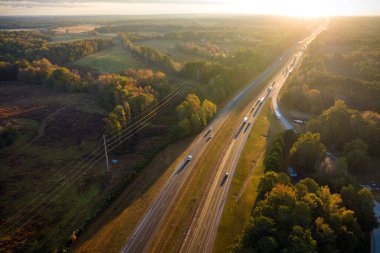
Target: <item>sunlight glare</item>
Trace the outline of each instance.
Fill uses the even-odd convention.
[[[234,8],[233,8],[235,12],[244,13],[259,12],[262,14],[271,14],[291,16],[308,17],[316,17],[325,16],[331,14],[331,9],[328,14],[327,9],[326,1],[313,1],[298,0],[276,1],[263,1],[241,0],[236,1],[238,2],[234,1]],[[331,4],[328,6],[331,8]]]

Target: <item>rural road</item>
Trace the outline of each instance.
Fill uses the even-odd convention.
[[[213,136],[217,133],[233,110],[239,103],[242,98],[247,95],[258,85],[268,78],[273,72],[293,58],[293,48],[291,48],[275,62],[253,82],[231,100],[224,109],[219,112],[215,118],[204,131],[198,135],[183,156],[182,162],[177,167],[155,199],[150,207],[131,235],[121,252],[146,252],[151,242],[157,233],[170,209],[186,180],[192,171],[198,160],[210,144],[205,137],[210,126],[213,128]],[[242,129],[230,143],[217,171],[216,176],[207,197],[205,204],[199,209],[200,213],[193,222],[195,229],[189,233],[183,246],[181,251],[192,252],[210,252],[215,238],[219,220],[222,212],[226,195],[239,157],[251,127],[263,103],[258,105],[251,114],[249,112],[258,99],[256,97],[245,110],[249,116],[248,121],[243,127],[248,129]],[[221,181],[226,172],[231,173],[222,185]],[[191,154],[193,158],[189,161],[186,161],[187,156]],[[268,98],[268,92],[265,88],[264,94],[266,99]]]

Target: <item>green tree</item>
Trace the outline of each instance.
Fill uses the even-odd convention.
[[[325,149],[324,145],[320,143],[320,136],[318,133],[314,134],[308,132],[305,134],[300,136],[293,146],[290,151],[291,160],[295,167],[302,170],[306,172],[314,172],[316,167],[318,166],[325,154],[326,149]]]
[[[207,125],[207,124],[212,118],[215,115],[217,108],[215,104],[208,100],[204,100],[202,104],[198,97],[194,94],[188,94],[185,101],[184,101],[179,105],[176,108],[181,126],[178,128],[182,129],[182,133],[194,133],[198,132]],[[191,132],[187,131],[187,121],[183,120],[186,119],[191,123]],[[181,122],[186,122],[185,125]],[[186,127],[183,129],[181,128]],[[182,135],[185,136],[187,135]]]
[[[367,189],[363,188],[359,190],[351,185],[341,188],[340,195],[342,196],[342,200],[345,206],[355,212],[356,216],[361,227],[365,232],[369,232],[373,229],[377,227],[378,223],[374,213],[374,209],[375,203],[373,194]]]
[[[338,251],[336,247],[336,243],[337,235],[336,235],[334,230],[328,225],[330,224],[325,223],[323,218],[321,217],[317,217],[315,221],[315,224],[313,233],[317,242],[317,251],[320,252],[326,252],[337,253]]]
[[[204,118],[205,122],[208,122],[213,118],[217,111],[217,106],[209,100],[205,99],[202,103],[201,108],[202,114]]]
[[[313,238],[310,230],[305,230],[300,226],[293,226],[292,231],[288,237],[288,244],[284,250],[282,251],[285,253],[303,253],[307,252],[310,253],[317,252],[316,247],[316,242]]]
[[[125,125],[127,121],[126,114],[123,107],[121,105],[118,105],[114,108],[113,112],[117,119],[120,125],[123,126]]]
[[[261,196],[265,196],[263,195],[270,191],[271,191],[274,186],[279,183],[286,185],[290,185],[290,178],[284,173],[266,172],[260,179],[258,187],[258,191]]]

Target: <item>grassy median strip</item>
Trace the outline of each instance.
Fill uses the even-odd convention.
[[[233,245],[235,239],[243,230],[248,223],[252,208],[257,196],[257,188],[260,177],[263,175],[264,171],[263,161],[265,148],[270,126],[269,120],[273,113],[271,105],[271,100],[268,100],[256,120],[251,130],[250,134],[244,147],[235,172],[229,191],[226,204],[223,211],[214,247],[214,252],[229,252],[229,246]]]
[[[205,152],[197,162],[184,187],[174,203],[172,210],[176,210],[169,213],[158,234],[152,244],[148,252],[164,252],[168,253],[173,252],[179,252],[181,246],[190,226],[206,188],[207,188],[216,165],[221,158],[217,155],[221,150],[225,148],[233,133],[232,129],[225,131],[219,130],[212,140]]]

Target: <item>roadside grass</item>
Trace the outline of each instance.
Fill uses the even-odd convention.
[[[252,208],[257,197],[257,189],[259,180],[264,173],[263,158],[270,126],[269,118],[272,117],[273,111],[271,108],[271,100],[268,100],[263,109],[259,114],[252,128],[239,160],[228,194],[227,199],[219,225],[218,231],[214,247],[214,252],[229,252],[229,248],[234,242],[236,236],[240,235],[249,221]]]
[[[280,120],[275,116],[274,111],[272,104],[271,105],[269,108],[270,112],[268,112],[268,114],[267,118],[269,122],[270,126],[269,132],[267,138],[268,145],[277,134],[282,132],[286,130],[285,129],[281,124]]]
[[[175,169],[177,164],[182,160],[182,155],[192,140],[188,139],[174,144],[170,145],[157,155],[139,175],[113,202],[110,207],[105,210],[83,233],[73,247],[73,252],[119,252],[157,195]]]

